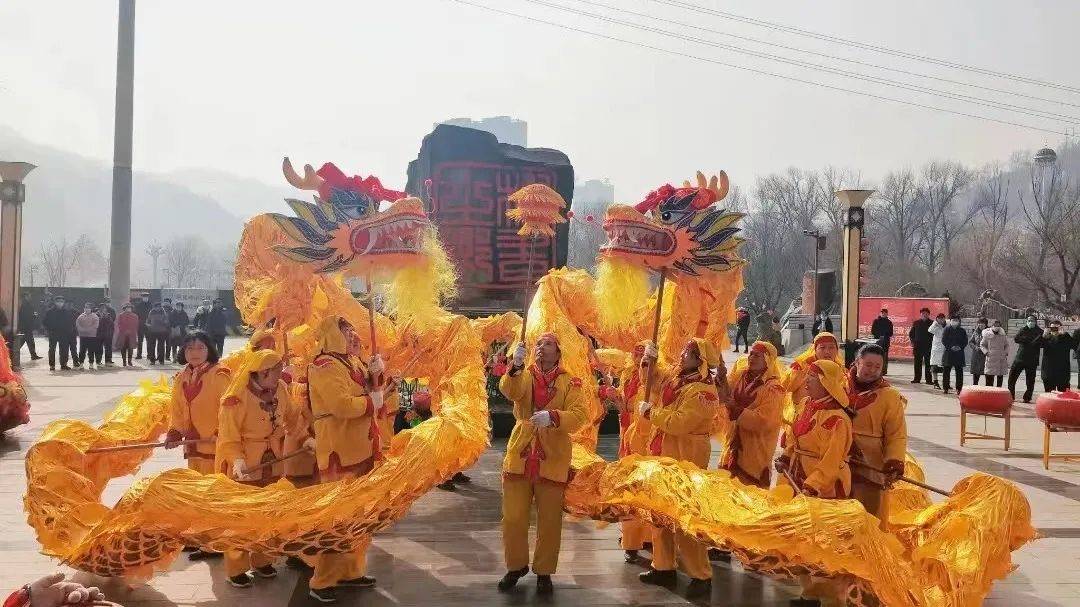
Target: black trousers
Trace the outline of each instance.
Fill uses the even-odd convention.
[[[94,356],[94,361],[99,364],[103,361],[110,364],[112,363],[112,354],[113,334],[109,333],[104,335],[99,335],[97,346]]]
[[[923,381],[924,367],[925,369],[925,375],[927,383],[931,383],[933,376],[932,368],[930,363],[931,345],[927,344],[926,346],[918,345],[914,345],[914,381],[919,382]]]
[[[156,362],[161,363],[165,362],[168,339],[168,333],[146,332],[147,348],[147,358],[152,362]]]
[[[1026,381],[1026,388],[1023,398],[1025,402],[1030,402],[1032,398],[1035,382],[1037,363],[1028,365],[1021,362],[1014,362],[1010,369],[1008,380],[1008,388],[1014,400],[1016,397],[1016,384],[1020,374],[1024,373]]]
[[[21,348],[25,343],[32,358],[37,358],[36,347],[34,336],[32,331],[22,333],[18,335],[18,344],[16,348]]]
[[[890,346],[887,344],[882,346],[885,352],[883,363],[883,367],[882,374],[883,376],[888,374],[889,352]]]
[[[225,338],[225,334],[216,335],[211,333],[210,337],[216,348],[219,356],[223,356],[223,350]]]
[[[48,356],[50,368],[55,368],[56,364],[56,354],[58,348],[61,366],[68,366],[69,360],[69,338],[65,336],[55,336],[51,335],[48,337],[49,347]]]
[[[943,371],[942,386],[945,391],[951,390],[950,375],[955,373],[956,383],[956,391],[959,392],[963,387],[963,366],[942,366]]]
[[[749,345],[748,332],[749,326],[744,327],[740,326],[737,331],[734,345],[736,352],[738,348],[740,341],[740,336],[744,347],[744,351],[748,351]]]
[[[1004,376],[1002,375],[992,376],[994,375],[985,374],[986,381],[985,386],[993,386],[994,380],[996,377],[996,387],[1002,387]],[[979,385],[980,379],[983,375],[973,375],[973,381],[974,385]]]
[[[97,337],[85,337],[79,336],[79,347],[78,356],[76,360],[79,365],[83,364],[84,362],[93,363],[95,354],[97,350],[97,346],[98,342]]]
[[[143,319],[142,321],[141,319],[137,330],[136,351],[136,358],[141,359],[143,356],[143,346],[144,340],[149,341],[149,336],[146,330]],[[151,358],[150,350],[148,345],[147,357]]]
[[[1048,377],[1044,376],[1042,380],[1045,392],[1050,392],[1055,390],[1060,391],[1064,391],[1070,389],[1070,377],[1071,373],[1066,373]]]

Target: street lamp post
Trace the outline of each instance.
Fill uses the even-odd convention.
[[[859,315],[859,299],[861,283],[862,234],[865,221],[865,210],[862,205],[874,190],[865,190],[849,189],[837,191],[834,195],[847,206],[844,225],[844,256],[842,274],[841,338],[845,349],[845,359],[848,364],[852,361],[857,344]]]
[[[20,363],[20,348],[15,347],[18,324],[21,259],[22,206],[25,201],[25,191],[24,178],[37,166],[24,162],[0,162],[0,308],[7,317],[11,327],[8,337],[12,352],[11,360],[13,367],[18,368]]]
[[[816,229],[810,230],[804,229],[803,234],[814,239],[814,260],[813,289],[813,301],[811,307],[813,317],[816,319],[819,312],[818,305],[819,296],[818,292],[819,284],[819,258],[820,252],[824,247],[825,241],[825,237],[821,235],[820,231]]]

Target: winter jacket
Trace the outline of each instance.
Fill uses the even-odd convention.
[[[969,368],[972,375],[979,376],[984,374],[986,355],[980,348],[982,339],[983,329],[977,327],[972,330],[968,344],[971,348],[971,356]]]
[[[908,334],[910,341],[914,347],[925,346],[930,346],[932,341],[932,337],[929,330],[934,321],[930,319],[924,319],[920,317],[913,322]]]
[[[48,336],[54,338],[75,337],[75,327],[69,311],[65,308],[58,308],[54,306],[49,309],[46,313],[43,322],[43,326]]]
[[[932,336],[931,359],[931,365],[938,366],[944,366],[944,361],[945,347],[941,340],[946,327],[935,322],[932,322],[927,332]]]
[[[133,310],[140,320],[141,324],[145,324],[150,311],[153,306],[150,302],[140,299],[133,302]]]
[[[154,307],[149,313],[145,322],[148,332],[160,334],[169,332],[169,323],[168,316],[164,309],[160,307]]]
[[[1039,345],[1035,342],[1043,333],[1043,329],[1039,327],[1029,327],[1025,326],[1018,331],[1014,338],[1014,340],[1019,346],[1014,357],[1013,363],[1025,367],[1034,367],[1038,365]]]
[[[126,343],[134,344],[137,337],[140,324],[140,320],[137,314],[132,311],[121,312],[115,323],[115,344],[121,344]]]
[[[893,323],[890,319],[879,316],[873,322],[871,328],[871,334],[877,341],[878,345],[886,349],[889,348],[891,339],[894,333]]]
[[[75,324],[77,333],[80,338],[86,338],[97,337],[97,333],[99,324],[99,318],[97,314],[93,312],[85,312],[77,317]]]
[[[1074,353],[1076,360],[1080,361],[1080,328],[1079,328],[1074,331],[1072,335],[1074,346]],[[1080,367],[1080,362],[1078,363],[1078,367]]]
[[[211,308],[206,314],[204,323],[205,331],[211,335],[224,335],[227,333],[226,328],[226,320],[225,313],[223,308]]]
[[[114,332],[115,318],[107,311],[103,311],[98,314],[99,322],[97,332],[97,337],[101,339],[108,339],[110,344]]]
[[[1045,333],[1037,339],[1035,343],[1042,351],[1041,378],[1046,379],[1068,378],[1071,371],[1070,355],[1075,345],[1070,334],[1063,332],[1053,335]]]
[[[24,300],[19,307],[18,322],[18,331],[22,333],[30,333],[36,329],[38,324],[38,313],[36,307],[33,303]]]
[[[751,323],[751,317],[749,312],[744,311],[740,311],[737,316],[737,326],[742,330],[748,329]]]
[[[968,343],[968,335],[966,330],[959,326],[946,326],[942,335],[942,343],[945,349],[942,366],[957,367],[965,367],[965,349]]]
[[[984,375],[1002,376],[1007,374],[1009,366],[1008,355],[1008,338],[1004,328],[988,328],[982,332],[980,351],[985,354],[985,362],[983,371]]]
[[[169,316],[169,324],[171,329],[181,329],[181,334],[186,333],[186,330],[190,322],[189,316],[185,310],[174,309],[172,313]]]
[[[814,322],[812,326],[812,335],[815,336],[822,331],[830,333],[834,332],[833,324],[830,317],[826,317],[823,321],[819,316]]]

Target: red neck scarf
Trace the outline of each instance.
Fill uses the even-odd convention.
[[[562,371],[559,365],[554,366],[551,370],[544,372],[538,363],[534,363],[532,368],[533,384],[533,407],[534,411],[544,410],[548,406],[555,395],[556,390],[555,385],[557,377]]]
[[[866,407],[876,401],[878,395],[877,392],[882,388],[890,386],[889,382],[883,377],[871,383],[866,383],[858,381],[855,367],[854,366],[847,372],[847,390],[851,409],[857,411]]]
[[[798,417],[793,424],[793,434],[796,436],[802,436],[808,433],[814,426],[814,417],[817,412],[828,410],[840,410],[842,406],[831,396],[826,396],[820,399],[808,401],[803,407]]]
[[[188,365],[187,369],[189,373],[189,377],[188,381],[182,382],[182,388],[186,400],[190,403],[198,396],[203,386],[202,378],[211,367],[210,363],[203,363],[197,366]]]

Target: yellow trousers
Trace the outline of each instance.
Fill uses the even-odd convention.
[[[517,570],[530,567],[528,537],[532,504],[536,503],[537,519],[536,545],[532,561],[532,570],[538,575],[551,575],[556,571],[560,549],[563,506],[565,487],[544,481],[534,483],[524,479],[503,479],[502,526],[505,563],[508,570]]]
[[[653,530],[650,525],[638,520],[630,520],[621,522],[621,531],[622,533],[621,546],[623,550],[642,550],[644,542],[652,542],[653,534]]]
[[[228,550],[224,552],[225,569],[227,577],[234,577],[250,570],[272,564],[273,559],[264,555],[257,553],[251,553],[243,551]]]
[[[652,568],[658,571],[671,571],[676,569],[676,549],[677,549],[683,569],[691,578],[706,580],[711,579],[711,566],[708,558],[706,546],[692,537],[680,531],[674,532],[666,528],[656,530],[653,539],[653,555]]]
[[[888,510],[888,501],[886,492],[881,486],[856,479],[853,479],[852,486],[852,498],[860,502],[868,513],[873,514],[881,520],[881,526],[884,530],[887,524]]]
[[[309,582],[309,588],[316,590],[336,586],[340,581],[354,579],[366,574],[366,552],[370,544],[370,537],[358,550],[352,553],[336,554],[322,554],[303,559],[314,568],[312,577]],[[356,474],[352,472],[344,472],[336,474],[321,473],[320,482],[330,482],[356,478]]]
[[[188,469],[193,470],[202,474],[212,474],[215,472],[214,467],[214,458],[193,457],[186,460]]]

